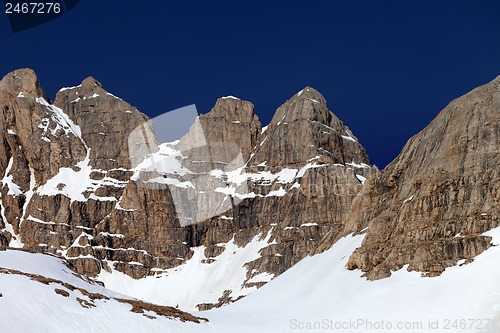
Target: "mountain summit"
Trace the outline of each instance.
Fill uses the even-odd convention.
[[[359,143],[357,139],[347,127],[328,109],[325,99],[319,92],[312,88],[306,87],[293,96],[278,108],[270,123],[266,128],[260,147],[256,150],[255,155],[251,163],[256,165],[266,161],[268,166],[296,165],[301,166],[313,161],[330,164],[343,164],[350,163],[357,165],[369,166],[369,160],[364,148]]]

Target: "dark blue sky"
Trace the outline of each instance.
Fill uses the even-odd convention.
[[[219,96],[232,95],[252,101],[263,125],[269,122],[276,108],[292,95],[307,85],[317,88],[326,98],[332,111],[350,127],[366,148],[373,162],[382,168],[395,157],[409,138],[428,124],[447,103],[477,86],[488,82],[500,74],[500,0],[404,1],[248,1],[241,3],[234,1],[81,1],[74,9],[56,20],[23,32],[12,33],[5,14],[0,13],[0,76],[17,68],[30,67],[36,71],[48,95],[53,98],[59,87],[77,85],[88,75],[96,77],[108,91],[123,98],[151,117],[188,104],[196,104],[199,112],[207,113]]]

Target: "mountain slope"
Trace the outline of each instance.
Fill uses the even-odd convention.
[[[15,269],[25,273],[17,275],[0,268],[0,310],[4,319],[0,324],[1,332],[62,332],[70,329],[76,332],[215,332],[219,333],[246,332],[293,332],[301,328],[313,332],[328,330],[347,332],[354,330],[372,331],[374,326],[378,332],[391,332],[404,330],[410,332],[432,331],[437,332],[459,331],[464,332],[497,332],[500,327],[500,309],[498,305],[500,269],[496,263],[500,252],[500,230],[497,228],[486,233],[495,245],[476,257],[473,263],[449,268],[440,276],[431,278],[421,278],[420,274],[402,269],[385,279],[370,281],[362,278],[359,270],[349,270],[345,267],[350,255],[363,241],[364,235],[343,237],[327,251],[311,257],[307,257],[278,277],[242,300],[224,307],[203,312],[209,323],[203,321],[199,324],[166,318],[146,309],[144,314],[131,312],[131,305],[113,301],[113,297],[124,297],[73,274],[61,260],[50,256],[9,250],[0,252],[0,262],[11,271]],[[92,293],[105,295],[111,300],[95,299],[58,283],[44,284],[22,274],[36,274],[74,286]],[[68,292],[69,296],[65,297],[62,292],[57,289]],[[87,308],[86,301],[94,305]]]
[[[497,263],[500,252],[500,229],[496,228],[486,233],[495,245],[477,256],[472,263],[446,269],[440,277],[422,278],[419,273],[401,269],[387,278],[371,282],[362,277],[359,270],[350,271],[345,267],[350,255],[363,241],[364,235],[348,236],[340,239],[327,251],[304,259],[284,273],[255,292],[239,301],[222,308],[204,312],[218,332],[294,332],[300,330],[311,332],[333,331],[338,332],[366,331],[371,332],[497,332],[500,328],[500,309],[498,301],[500,286],[500,269]]]
[[[76,94],[58,107],[46,100],[33,73],[25,69],[8,75],[0,84],[2,101],[0,168],[2,172],[1,210],[2,244],[56,253],[93,278],[72,273],[61,258],[12,250],[0,251],[0,289],[0,304],[11,319],[32,310],[36,315],[21,323],[8,318],[6,329],[36,330],[36,324],[45,313],[43,300],[75,320],[81,331],[86,319],[90,329],[134,329],[218,332],[270,332],[338,330],[499,332],[500,312],[498,297],[500,271],[498,267],[500,232],[498,225],[500,77],[451,102],[425,129],[408,141],[400,155],[384,170],[374,174],[364,150],[352,133],[329,111],[321,94],[307,87],[282,105],[268,127],[261,127],[250,103],[232,97],[219,99],[213,112],[199,117],[183,139],[170,143],[152,142],[151,154],[137,164],[131,163],[122,168],[113,162],[127,157],[120,148],[92,155],[94,130],[84,130],[84,115],[102,107],[102,126],[112,126],[105,112],[126,112],[130,106],[119,102],[116,111],[95,100],[71,111],[73,97],[85,101],[107,94],[93,78],[74,88]],[[186,309],[201,309],[211,322],[207,323],[175,309],[127,300],[95,283],[95,279],[104,281],[107,287],[133,296]],[[40,154],[28,145],[46,141],[58,154]],[[125,140],[137,127],[114,131],[111,141]],[[37,296],[34,303],[15,298],[26,291]],[[62,315],[52,318],[62,323],[61,330],[71,326]],[[120,322],[105,322],[112,312],[119,313]],[[151,128],[149,121],[137,123],[146,134]],[[171,317],[202,322],[198,324],[175,322]],[[52,330],[55,322],[47,322],[42,330]],[[183,211],[180,202],[197,209]],[[146,118],[133,109],[130,117]],[[44,171],[43,163],[53,161],[53,166]],[[169,318],[150,319],[163,313]],[[89,319],[92,309],[100,313]],[[131,309],[144,314],[129,314]],[[186,223],[191,218],[199,223]]]
[[[66,332],[70,330],[74,332],[148,332],[187,332],[194,331],[197,325],[206,326],[206,320],[172,308],[145,303],[111,291],[81,275],[76,273],[62,260],[52,256],[21,251],[0,249],[0,312],[2,316],[0,327],[1,332]]]

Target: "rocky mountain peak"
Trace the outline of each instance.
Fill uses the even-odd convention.
[[[278,125],[284,122],[290,122],[300,120],[319,121],[324,124],[330,124],[332,114],[327,107],[326,101],[322,95],[316,90],[310,87],[306,87],[295,94],[281,106],[277,110],[270,124],[271,125]]]
[[[313,99],[317,101],[321,104],[325,104],[326,106],[326,101],[321,93],[317,90],[309,86],[305,87],[290,98],[291,101],[295,99],[295,100],[302,99]]]
[[[341,164],[352,163],[368,167],[369,159],[364,149],[349,129],[328,108],[324,97],[315,89],[307,87],[294,95],[278,108],[270,123],[262,134],[262,138],[251,164],[260,164],[266,162],[268,166],[304,165],[308,163],[337,163]]]
[[[241,121],[245,123],[251,122],[256,115],[254,113],[254,107],[253,103],[238,98],[233,96],[229,96],[218,98],[215,105],[210,112],[204,115],[210,117],[225,117],[230,120],[235,121]]]
[[[218,161],[227,162],[231,162],[240,152],[245,161],[249,159],[252,150],[258,142],[262,126],[257,115],[254,112],[254,105],[250,102],[231,96],[219,98],[214,107],[206,114],[202,114],[190,131],[181,141],[184,144],[199,138],[200,134],[205,142],[209,147],[213,158]],[[200,150],[194,150],[189,154],[200,154]],[[207,148],[199,147],[203,150],[209,149]]]
[[[82,81],[81,86],[85,88],[86,87],[93,87],[97,86],[102,88],[102,84],[97,80],[94,77],[90,76],[89,76]]]
[[[94,99],[98,98],[101,99],[111,97],[115,97],[105,90],[100,82],[93,77],[89,76],[82,81],[79,85],[72,87],[68,87],[62,88],[57,92],[55,100],[55,105],[60,105],[64,103],[69,98],[73,98],[70,102],[77,103],[87,99]]]
[[[80,85],[73,87],[75,89],[67,89],[63,88],[62,91],[69,91],[74,90],[73,93],[77,93],[79,97],[84,98],[82,97],[87,97],[87,98],[92,96],[96,97],[101,95],[104,97],[108,92],[104,90],[102,84],[92,76],[89,76],[82,81]]]
[[[84,79],[80,85],[60,89],[56,96],[54,104],[65,111],[68,115],[82,130],[82,138],[90,149],[90,159],[93,166],[99,169],[107,169],[131,166],[128,148],[129,134],[138,126],[150,119],[128,103],[105,90],[99,81],[90,76]]]
[[[12,72],[3,77],[3,78],[0,82],[0,90],[9,91],[16,94],[21,94],[26,96],[41,97],[47,100],[49,100],[41,87],[39,80],[35,72],[31,69],[27,68],[22,68],[24,69],[19,69]]]

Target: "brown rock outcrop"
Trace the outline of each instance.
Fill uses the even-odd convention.
[[[407,264],[409,269],[424,272],[427,276],[439,275],[445,268],[455,265],[460,259],[468,262],[490,246],[490,238],[481,234],[499,225],[499,178],[500,90],[500,77],[451,102],[426,128],[409,140],[398,157],[380,173],[369,178],[364,187],[354,201],[345,228],[345,234],[366,230],[366,235],[362,244],[351,256],[347,268],[363,270],[369,279],[383,278]]]
[[[264,138],[257,150],[250,164],[259,164],[265,161],[268,167],[303,165],[309,161],[320,159],[324,164],[368,163],[368,157],[366,152],[349,129],[328,109],[324,97],[317,91],[310,87],[306,87],[278,108],[271,122],[267,127]]]

